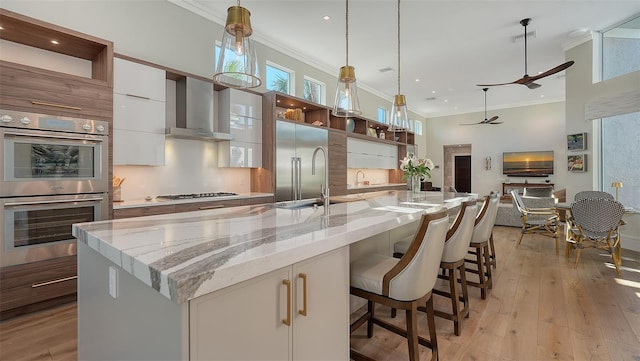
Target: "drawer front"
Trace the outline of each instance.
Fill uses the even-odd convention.
[[[118,209],[114,209],[114,219],[118,219],[136,217],[155,215],[174,213],[175,211],[175,205],[167,205],[165,206],[142,207],[128,208]]]
[[[4,311],[18,307],[35,303],[58,297],[75,293],[77,288],[76,278],[77,270],[76,256],[69,256],[43,261],[7,267],[0,269],[0,290],[2,294],[0,298],[0,310]]]
[[[0,65],[0,96],[4,108],[46,114],[76,117],[86,117],[94,119],[111,121],[113,109],[112,101],[113,97],[112,88],[108,86],[106,82],[97,80],[79,77],[2,61]]]

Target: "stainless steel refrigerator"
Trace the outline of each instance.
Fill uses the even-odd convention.
[[[315,175],[312,175],[312,156],[315,148],[319,146],[328,147],[328,130],[284,121],[276,121],[276,202],[302,200],[321,197],[321,187],[324,183],[325,175],[325,162],[322,151],[316,154]]]

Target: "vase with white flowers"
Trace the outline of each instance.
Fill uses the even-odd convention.
[[[435,167],[431,159],[427,158],[423,159],[418,158],[413,155],[409,155],[404,157],[400,163],[400,168],[404,173],[403,180],[407,180],[411,191],[416,193],[420,191],[420,186],[421,182],[431,177],[430,171]]]

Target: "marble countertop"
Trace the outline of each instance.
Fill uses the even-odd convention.
[[[152,198],[151,200],[141,199],[137,199],[119,202],[114,202],[113,209],[121,209],[142,207],[153,206],[157,206],[188,203],[211,202],[228,200],[233,199],[264,197],[273,196],[273,193],[258,193],[253,192],[249,193],[240,193],[236,196],[207,197],[201,198],[181,199],[173,200]]]
[[[324,207],[291,209],[278,208],[273,204],[266,204],[85,223],[73,224],[73,235],[81,242],[87,245],[172,301],[180,303],[341,247],[408,223],[418,220],[424,211],[436,211],[444,206],[451,209],[465,200],[478,198],[476,195],[434,192],[413,193],[405,191],[386,191],[368,199],[331,205],[325,212]]]

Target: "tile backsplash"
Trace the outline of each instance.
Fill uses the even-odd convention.
[[[144,166],[114,166],[114,177],[127,178],[121,187],[122,199],[127,201],[143,199],[147,196],[154,197],[158,195],[189,193],[214,192],[228,192],[245,193],[250,191],[250,169],[228,168],[218,168],[217,143],[182,139],[173,139],[167,138],[165,144],[165,165],[156,167]]]

